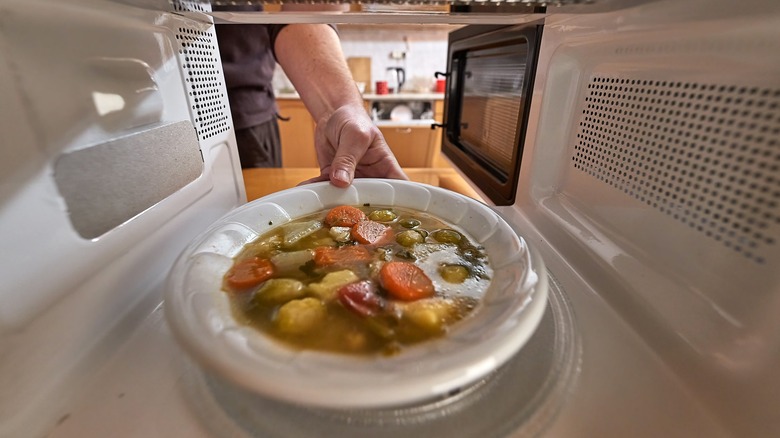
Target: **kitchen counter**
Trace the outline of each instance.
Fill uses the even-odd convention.
[[[403,92],[399,94],[382,94],[384,95],[369,93],[363,93],[363,99],[366,100],[378,101],[415,100],[444,100],[444,93],[432,93],[434,92],[426,93]]]
[[[434,119],[413,119],[409,120],[375,120],[374,122],[376,126],[380,127],[401,128],[413,127],[417,127],[432,128],[430,127],[438,122]]]
[[[296,186],[301,182],[319,175],[319,169],[313,168],[255,168],[243,170],[244,182],[247,194],[247,200],[251,201],[275,192]],[[404,169],[411,181],[423,183],[448,189],[481,201],[484,199],[453,169],[449,168],[412,168]]]
[[[404,92],[399,94],[386,94],[382,95],[371,93],[364,93],[362,96],[364,100],[379,101],[393,101],[426,100],[444,100],[444,93],[436,93],[434,92],[422,93]],[[277,92],[275,95],[277,99],[300,99],[300,95],[295,92]]]

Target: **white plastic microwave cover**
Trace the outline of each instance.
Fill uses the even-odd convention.
[[[401,406],[437,398],[476,382],[491,373],[517,353],[531,336],[542,319],[547,304],[547,278],[542,258],[505,221],[486,205],[454,192],[418,183],[394,180],[357,179],[348,189],[339,189],[326,182],[288,189],[251,202],[229,213],[193,241],[178,258],[169,275],[165,299],[166,317],[177,339],[203,368],[241,387],[269,397],[305,405],[344,409]],[[298,350],[283,345],[257,330],[236,321],[232,315],[228,296],[222,289],[222,278],[244,246],[272,228],[294,219],[338,205],[366,205],[397,206],[430,213],[456,226],[484,247],[493,270],[493,278],[479,305],[467,318],[454,325],[444,337],[409,347],[394,356],[358,356]]]

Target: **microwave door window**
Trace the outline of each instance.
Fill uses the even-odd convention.
[[[523,91],[528,53],[528,43],[524,39],[507,45],[469,50],[462,59],[462,103],[460,107],[459,143],[489,164],[496,176],[505,182],[512,172],[518,137],[519,120],[524,100]]]

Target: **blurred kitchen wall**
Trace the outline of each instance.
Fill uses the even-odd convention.
[[[446,70],[447,52],[447,38],[450,31],[457,29],[457,26],[441,25],[394,25],[382,26],[360,25],[358,26],[340,26],[339,31],[343,49],[346,57],[371,57],[371,72],[372,82],[386,78],[386,67],[402,67],[406,70],[407,91],[414,91],[415,86],[423,82],[427,84],[428,92],[434,86],[434,72]],[[393,59],[393,55],[397,56],[404,53],[404,59]],[[373,83],[367,87],[373,90]]]
[[[387,67],[403,67],[406,73],[405,91],[430,91],[434,84],[434,72],[446,70],[447,46],[448,33],[460,27],[455,25],[410,25],[389,24],[385,25],[371,24],[341,24],[338,28],[343,50],[346,57],[371,57],[371,84],[367,84],[366,93],[374,92],[374,81],[385,79]],[[273,84],[278,91],[293,89],[279,67]],[[403,58],[393,60],[402,54]]]

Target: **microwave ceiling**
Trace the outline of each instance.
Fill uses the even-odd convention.
[[[525,6],[537,6],[542,7],[550,5],[562,5],[588,3],[595,3],[597,0],[554,0],[550,1],[528,0],[272,0],[268,1],[248,0],[192,0],[191,3],[195,3],[208,4],[220,6],[238,6],[255,5],[278,4],[352,4],[369,5],[374,4],[397,5],[460,5],[483,4],[499,4]]]
[[[381,24],[386,23],[424,24],[522,24],[537,20],[549,13],[588,13],[619,9],[654,0],[556,0],[550,1],[528,0],[272,0],[268,1],[248,0],[170,0],[175,10],[179,12],[210,15],[216,24],[281,23]]]

